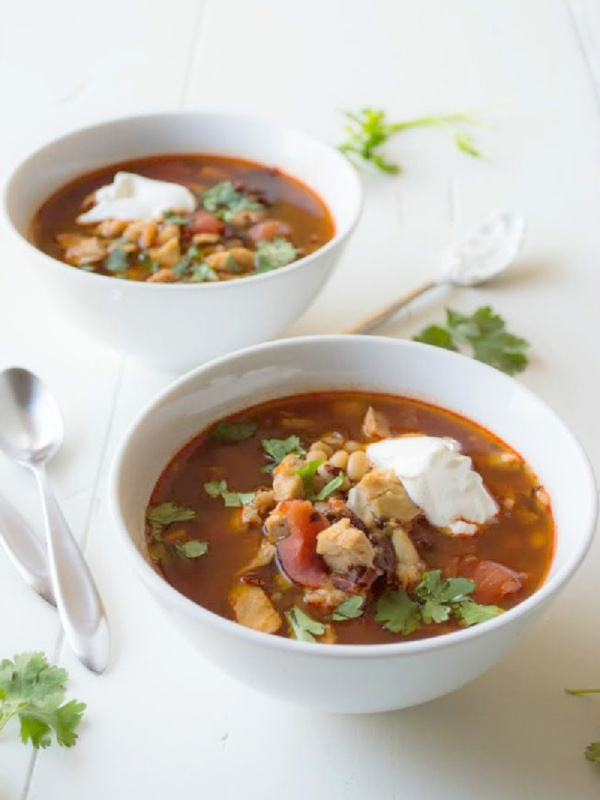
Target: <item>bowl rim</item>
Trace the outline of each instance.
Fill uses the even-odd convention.
[[[205,624],[250,643],[299,656],[319,655],[325,658],[395,658],[460,646],[474,639],[491,635],[515,621],[529,617],[555,596],[575,573],[586,555],[594,538],[598,514],[598,488],[591,463],[581,443],[557,414],[543,399],[511,377],[488,365],[461,354],[418,342],[382,336],[351,335],[353,340],[369,341],[376,347],[384,343],[400,349],[434,351],[438,358],[454,361],[459,369],[461,363],[468,362],[473,370],[495,375],[497,379],[514,382],[522,395],[538,404],[567,437],[578,456],[585,475],[584,490],[588,497],[586,520],[586,533],[579,546],[553,576],[548,576],[533,594],[495,618],[448,634],[411,641],[379,644],[350,644],[338,643],[328,648],[317,642],[304,642],[286,637],[276,636],[253,630],[213,612],[183,595],[158,574],[134,544],[120,515],[120,483],[122,464],[127,454],[130,438],[141,424],[170,396],[189,384],[196,382],[213,369],[225,363],[266,351],[285,349],[348,340],[351,336],[343,334],[318,334],[271,341],[239,349],[194,368],[165,386],[135,415],[126,428],[113,455],[108,482],[108,499],[112,519],[118,532],[119,541],[129,555],[130,563],[145,584],[150,582],[154,590],[164,597],[169,605],[175,604],[187,617],[197,617]]]
[[[30,150],[13,163],[0,185],[0,219],[11,236],[36,259],[43,258],[50,266],[64,274],[64,268],[68,268],[83,281],[115,281],[114,277],[80,270],[59,260],[39,249],[22,234],[13,223],[9,206],[10,193],[18,186],[19,173],[29,162],[55,147],[84,135],[125,124],[149,124],[153,120],[196,119],[200,121],[204,118],[237,125],[242,129],[247,125],[263,126],[303,140],[311,146],[320,149],[340,165],[346,171],[353,188],[354,206],[345,225],[340,228],[334,218],[336,229],[333,237],[317,250],[281,268],[244,277],[240,280],[191,283],[149,283],[142,281],[119,281],[119,287],[137,287],[126,291],[174,292],[181,291],[234,291],[235,287],[248,282],[266,281],[280,274],[295,271],[337,247],[346,240],[358,223],[364,204],[364,193],[362,183],[355,167],[333,146],[301,129],[286,125],[257,115],[206,110],[164,110],[155,112],[119,116],[103,120],[67,131]],[[328,199],[313,189],[309,182],[299,176],[294,176],[320,199],[331,215]],[[232,158],[243,158],[238,152],[219,153]],[[211,152],[199,149],[198,153]]]

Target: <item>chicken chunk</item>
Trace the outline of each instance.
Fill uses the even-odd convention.
[[[369,527],[373,526],[377,521],[385,521],[394,519],[400,522],[408,522],[422,513],[420,508],[413,503],[394,471],[377,468],[367,473],[356,486],[351,489],[348,496],[348,506],[357,517]]]
[[[288,499],[304,499],[304,486],[302,477],[296,474],[298,470],[304,465],[304,461],[293,454],[288,454],[282,460],[274,469],[273,488],[276,500],[280,501]]]
[[[282,625],[282,618],[275,609],[265,591],[260,587],[247,584],[238,584],[229,592],[229,600],[236,619],[240,624],[258,631],[269,633],[276,633]]]
[[[305,592],[303,599],[305,603],[315,606],[325,611],[330,611],[334,609],[350,596],[345,592],[337,588],[330,584],[324,586],[316,589],[310,589]]]
[[[267,538],[263,539],[255,556],[245,565],[240,569],[238,574],[245,574],[259,568],[270,564],[274,559],[276,551],[276,547]]]
[[[425,564],[420,559],[417,549],[404,528],[397,526],[392,529],[391,538],[397,562],[396,567],[396,576],[400,584],[405,588],[416,585],[418,583],[425,568]]]
[[[265,532],[270,542],[276,542],[281,539],[290,535],[290,530],[286,515],[278,505],[269,515],[265,521]]]
[[[381,439],[388,438],[391,434],[390,426],[386,418],[381,412],[377,411],[370,405],[364,417],[362,428],[364,435],[368,438],[372,438]]]
[[[58,234],[57,239],[60,246],[65,248],[65,258],[69,263],[79,266],[96,263],[103,260],[107,255],[107,250],[106,245],[99,240],[97,236],[89,237],[85,237],[74,234]]]
[[[275,505],[275,493],[271,490],[258,490],[255,494],[251,502],[243,506],[242,511],[242,522],[247,525],[262,525],[264,518]]]
[[[319,533],[317,537],[316,552],[322,556],[330,569],[335,572],[346,572],[353,567],[372,567],[374,558],[375,549],[364,532],[352,526],[349,519],[343,518]]]

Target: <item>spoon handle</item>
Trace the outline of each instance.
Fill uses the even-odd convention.
[[[102,673],[108,664],[110,645],[109,630],[104,607],[88,566],[72,534],[49,485],[43,465],[37,464],[34,469],[43,500],[48,552],[48,562],[59,614],[67,640],[82,663],[93,672]]]
[[[3,544],[11,560],[25,581],[42,597],[52,605],[56,605],[47,562],[46,549],[44,544],[17,510],[10,502],[0,495],[0,540]]]
[[[383,324],[402,308],[422,294],[439,285],[437,281],[429,281],[408,292],[391,302],[370,313],[351,326],[341,331],[341,333],[348,334],[354,334],[367,333]]]

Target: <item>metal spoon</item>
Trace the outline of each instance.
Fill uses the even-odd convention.
[[[4,546],[9,557],[25,581],[43,598],[52,605],[56,604],[47,562],[46,549],[43,542],[32,529],[15,507],[0,494],[0,541]]]
[[[59,613],[67,640],[83,664],[92,671],[100,673],[106,668],[109,656],[109,629],[103,605],[88,567],[79,548],[70,531],[46,478],[45,464],[60,448],[63,438],[63,424],[57,404],[47,388],[37,376],[25,369],[12,368],[0,373],[0,449],[11,459],[32,469],[36,477],[43,499],[49,570]]]
[[[353,325],[343,330],[342,333],[350,334],[367,333],[380,326],[411,301],[430,290],[442,285],[473,286],[481,284],[504,271],[514,259],[520,250],[523,242],[525,227],[524,218],[520,215],[493,211],[483,225],[471,231],[462,242],[451,245],[445,252],[442,259],[442,268],[438,277],[428,281],[391,302],[370,313]]]

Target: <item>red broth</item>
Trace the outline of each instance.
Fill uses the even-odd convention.
[[[546,578],[554,551],[554,526],[548,496],[522,458],[490,432],[460,416],[437,407],[402,397],[352,392],[330,392],[284,398],[256,406],[200,433],[172,459],[157,483],[149,502],[148,519],[158,510],[184,509],[194,518],[146,527],[148,548],[157,570],[178,591],[211,611],[275,635],[298,637],[292,623],[300,621],[301,639],[307,616],[321,633],[308,635],[317,641],[361,644],[395,642],[447,633],[465,627],[464,598],[452,606],[448,619],[435,623],[423,617],[423,598],[419,602],[419,584],[426,572],[444,582],[459,577],[474,581],[468,599],[480,606],[508,609],[532,594]],[[421,513],[402,525],[420,562],[418,574],[402,586],[397,579],[398,562],[390,582],[389,539],[398,520],[376,521],[370,529],[348,510],[348,490],[365,479],[349,480],[351,454],[380,438],[380,432],[365,431],[365,416],[371,407],[392,437],[417,433],[456,439],[500,508],[497,516],[472,535],[452,535],[431,525]],[[299,446],[286,457],[304,463],[325,444],[327,462],[346,463],[345,470],[335,466],[311,488],[312,500],[293,494],[297,463],[289,474],[292,496],[278,501],[265,494],[266,508],[254,509],[258,491],[269,493],[275,481],[284,484],[283,459],[273,470],[275,459],[265,450],[265,440],[287,441],[288,449],[296,440],[289,437],[298,437]],[[315,551],[313,523],[320,529],[347,517],[357,539],[368,537],[378,551],[374,567],[332,573],[324,557]],[[417,624],[413,630],[391,630],[386,614],[385,601],[409,600]],[[313,509],[304,522],[302,548],[289,557],[290,537],[309,504]],[[332,620],[337,607],[349,598],[354,609],[355,619]],[[344,481],[321,502],[313,496],[336,476],[344,475]],[[275,548],[274,557],[265,564],[248,568],[261,549]],[[278,514],[284,521],[279,528],[271,522]],[[194,547],[207,550],[203,555],[193,555]],[[263,602],[264,593],[275,616]],[[183,554],[192,541],[190,556]]]
[[[79,177],[53,194],[35,214],[29,238],[42,251],[75,267],[107,276],[150,282],[191,282],[236,279],[285,265],[317,250],[333,237],[335,228],[331,214],[321,199],[308,187],[277,169],[242,159],[197,154],[161,155],[114,164]],[[100,223],[82,225],[75,220],[93,204],[95,190],[110,183],[119,171],[184,185],[197,197],[196,212],[168,215],[160,220],[106,220]],[[215,186],[227,187],[216,207],[213,202]]]

